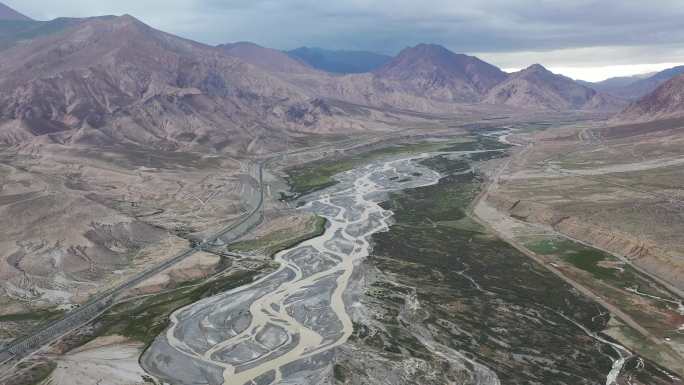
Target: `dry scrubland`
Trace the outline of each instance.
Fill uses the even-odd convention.
[[[551,130],[534,135],[534,143],[515,156],[499,183],[498,193],[490,198],[498,207],[505,208],[514,216],[549,225],[566,234],[627,257],[636,265],[658,276],[680,290],[684,289],[684,242],[680,235],[684,219],[683,173],[681,166],[684,162],[684,122],[672,121],[670,128],[643,132],[635,136],[621,137],[617,135],[620,131],[613,128],[593,128],[573,127],[557,130]]]
[[[659,192],[678,190],[677,144],[665,131],[650,132],[634,146],[630,138],[607,137],[611,130],[569,125],[577,117],[570,115],[540,119],[539,115],[528,118],[538,123],[520,123],[521,118],[467,121],[437,116],[414,126],[407,124],[398,134],[372,133],[361,135],[309,136],[291,144],[305,149],[295,151],[269,167],[265,175],[267,199],[263,224],[238,244],[217,246],[208,253],[201,253],[151,279],[130,292],[131,299],[31,362],[33,376],[54,369],[53,380],[59,374],[86,378],[101,371],[113,372],[111,379],[139,376],[141,370],[132,357],[164,328],[171,310],[235,285],[245,283],[273,268],[268,262],[268,255],[321,232],[322,220],[295,212],[293,201],[279,200],[288,188],[283,177],[300,177],[293,193],[330,184],[330,176],[380,157],[405,152],[433,151],[441,146],[430,138],[448,139],[452,147],[469,146],[474,139],[465,137],[467,130],[514,126],[519,134],[509,140],[522,143],[534,140],[534,145],[519,149],[512,158],[492,160],[489,165],[501,170],[500,181],[485,202],[521,223],[540,223],[604,248],[628,246],[615,240],[615,234],[631,234],[629,239],[676,248],[677,213],[647,190],[657,187]],[[0,209],[12,218],[24,218],[18,208],[27,203],[38,218],[26,219],[1,236],[10,251],[31,244],[33,248],[2,256],[15,268],[5,273],[14,277],[6,282],[25,290],[7,300],[2,324],[4,339],[63,313],[53,293],[58,292],[69,302],[84,301],[87,296],[188,246],[189,240],[202,238],[246,211],[245,192],[254,188],[249,159],[237,159],[223,155],[103,148],[96,151],[52,145],[4,149],[0,177],[3,181]],[[672,346],[680,341],[670,330],[683,322],[667,305],[649,299],[609,286],[599,293],[609,298],[625,297],[617,305],[643,325],[646,337],[626,322],[612,319],[607,332],[656,362],[675,370],[679,355]],[[517,234],[519,243],[548,256],[546,263],[561,263],[565,276],[593,289],[597,280],[543,247],[550,234],[534,230]],[[638,256],[625,253],[637,265],[655,274],[672,272],[677,260],[645,246]],[[593,219],[613,240],[606,245],[571,229],[586,229]],[[666,297],[668,289],[639,287],[646,293]],[[630,146],[642,156],[636,166],[627,153]],[[624,268],[620,262],[602,261],[600,268]],[[98,336],[92,343],[62,357],[64,352]],[[665,221],[674,224],[670,234],[658,230]],[[79,359],[92,350],[93,360]],[[138,324],[154,325],[150,330],[139,329]],[[673,344],[661,344],[665,338],[676,338]],[[610,185],[595,178],[610,176]],[[568,174],[567,170],[588,174],[580,176]],[[621,187],[638,182],[638,189]],[[62,226],[65,217],[73,226]],[[663,238],[645,239],[649,234]],[[557,129],[559,120],[566,126]]]
[[[198,238],[236,218],[248,209],[242,199],[248,189],[254,189],[254,182],[249,175],[248,162],[225,157],[110,148],[92,150],[47,145],[0,150],[0,212],[6,223],[0,231],[1,316],[9,314],[24,314],[26,319],[42,318],[33,312],[39,309],[51,309],[60,304],[82,303],[88,296],[170,256],[188,246],[188,239]]]
[[[684,283],[684,242],[680,236],[684,223],[682,192],[684,177],[681,166],[684,161],[683,138],[684,122],[672,120],[651,124],[608,127],[600,125],[578,125],[513,136],[512,141],[520,144],[511,158],[488,165],[492,185],[475,210],[478,216],[493,226],[501,235],[591,296],[596,298],[619,317],[611,321],[607,333],[651,359],[684,374],[684,340],[682,333],[684,314],[681,299]]]

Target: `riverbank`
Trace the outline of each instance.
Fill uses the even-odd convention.
[[[316,213],[327,222],[323,235],[321,219],[304,226],[315,238],[301,243],[301,238],[277,233],[250,241],[232,251],[273,250],[283,265],[257,264],[245,276],[229,274],[215,277],[213,284],[199,282],[156,295],[136,297],[98,324],[108,334],[125,337],[124,345],[142,347],[156,339],[168,338],[168,344],[144,359],[148,370],[174,375],[181,384],[203,376],[211,383],[256,377],[265,383],[285,378],[305,383],[336,382],[340,384],[378,383],[407,384],[441,383],[482,384],[557,383],[591,384],[630,380],[632,384],[662,385],[675,383],[649,362],[635,357],[625,357],[608,342],[597,340],[597,334],[613,323],[605,310],[506,243],[470,217],[469,206],[483,190],[483,180],[476,167],[482,161],[503,156],[502,147],[488,139],[430,144],[444,153],[408,163],[390,157],[419,157],[392,153],[368,160],[370,165],[358,164],[338,182],[306,198],[305,211]],[[177,353],[176,365],[152,366]],[[171,318],[172,328],[168,330],[168,314],[179,308]],[[468,154],[447,154],[451,151],[480,151]]]
[[[596,334],[607,327],[610,318],[605,310],[514,248],[503,242],[468,216],[468,207],[482,189],[482,180],[473,172],[464,172],[463,159],[450,160],[439,157],[425,162],[446,175],[437,185],[393,193],[383,207],[394,212],[394,223],[388,232],[374,235],[374,252],[359,270],[361,308],[353,308],[355,331],[348,344],[341,347],[334,373],[338,383],[351,384],[381,382],[389,378],[393,384],[444,383],[455,382],[469,384],[570,383],[574,384],[621,383],[630,378],[633,384],[676,384],[656,366],[613,346]]]

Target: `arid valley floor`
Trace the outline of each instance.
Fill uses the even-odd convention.
[[[611,375],[621,384],[678,384],[684,372],[682,287],[677,238],[654,228],[679,226],[677,171],[676,127],[644,127],[632,134],[645,136],[637,159],[624,149],[634,142],[612,134],[606,123],[574,116],[552,117],[525,122],[507,119],[464,122],[438,116],[423,127],[405,130],[400,137],[379,134],[356,138],[332,138],[284,155],[266,167],[263,189],[267,192],[261,224],[236,244],[216,243],[121,295],[118,305],[19,364],[3,379],[6,383],[105,384],[170,382],[219,384],[240,377],[240,382],[270,383],[274,379],[288,383],[473,383],[606,383]],[[167,201],[158,183],[150,199],[142,191],[118,210],[137,211],[141,227],[168,228],[164,220],[210,225],[232,215],[211,207],[236,207],[234,215],[240,215],[239,190],[255,183],[246,166],[244,175],[227,176],[218,170],[230,160],[210,159],[217,169],[214,188],[207,178],[194,191],[178,192]],[[2,316],[3,333],[10,339],[60,313],[48,304],[16,297],[7,303],[17,310]],[[152,263],[182,248],[183,233],[147,238],[135,263]],[[94,192],[98,179],[85,177],[96,167],[125,170],[127,162],[101,156],[79,175],[81,190]],[[193,172],[193,160],[160,160],[157,169],[187,181]],[[127,276],[124,269],[118,273],[85,276],[111,285]],[[6,173],[8,178],[27,179],[38,170],[26,167],[30,171]],[[85,293],[75,285],[60,287],[63,292]],[[42,156],[19,158],[27,166]],[[145,178],[143,170],[130,177],[120,171],[126,178]],[[153,154],[140,161],[154,162]]]
[[[396,56],[308,49],[281,51],[246,42],[210,45],[160,31],[129,15],[33,20],[0,3],[0,259],[0,385],[683,385],[684,373],[684,67],[597,83],[574,80],[531,62],[520,70],[505,71],[474,56],[456,53],[440,45],[423,43],[400,50]],[[355,71],[330,71],[319,62],[329,54],[362,66]]]

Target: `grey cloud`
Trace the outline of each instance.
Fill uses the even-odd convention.
[[[292,48],[303,45],[353,49],[367,49],[392,54],[404,47],[421,42],[436,42],[459,52],[506,53],[604,47],[632,47],[637,50],[642,46],[650,52],[684,46],[684,3],[680,0],[536,0],[463,0],[455,1],[433,0],[345,0],[331,1],[309,0],[117,0],[53,0],[48,3],[43,0],[5,0],[9,5],[34,17],[80,16],[129,13],[158,28],[211,44],[247,40],[277,48]]]

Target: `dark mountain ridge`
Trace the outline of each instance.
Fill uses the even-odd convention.
[[[313,68],[332,73],[346,74],[371,72],[392,60],[391,56],[365,51],[337,50],[330,50],[319,48],[300,47],[286,52],[289,56],[306,63]]]

